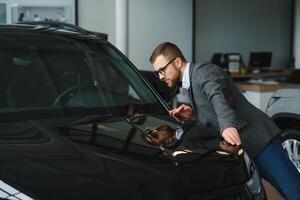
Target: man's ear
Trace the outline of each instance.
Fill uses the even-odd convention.
[[[185,65],[184,64],[183,60],[179,57],[178,56],[175,60],[176,66],[179,70],[181,68]]]
[[[175,62],[177,67],[181,66],[181,63],[182,61],[180,57],[177,57],[174,62]]]

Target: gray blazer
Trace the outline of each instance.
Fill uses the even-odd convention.
[[[200,122],[219,131],[221,133],[225,128],[232,127],[236,127],[238,130],[241,137],[243,147],[251,157],[253,157],[264,148],[269,141],[281,131],[271,119],[264,113],[249,103],[228,75],[219,67],[213,64],[196,64],[190,63],[190,84],[189,93],[193,108]]]

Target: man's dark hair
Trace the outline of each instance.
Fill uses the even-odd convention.
[[[158,127],[157,130],[160,131],[165,131],[169,133],[174,132],[174,129],[171,127],[167,125],[162,125]]]
[[[186,62],[186,60],[181,51],[175,44],[168,42],[164,42],[160,44],[154,49],[154,50],[152,54],[149,59],[151,63],[155,63],[154,62],[159,55],[163,55],[166,58],[170,60],[174,58],[179,57],[183,60],[182,61]]]

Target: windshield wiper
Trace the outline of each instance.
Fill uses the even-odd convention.
[[[133,127],[140,131],[140,132],[146,136],[149,136],[147,135],[151,134],[151,130],[149,129],[142,130],[139,126],[137,126],[145,121],[146,117],[144,114],[134,114],[136,115],[127,116],[129,117],[124,117],[124,121],[125,121]],[[173,154],[169,152],[162,146],[160,145],[158,146],[163,154],[168,157],[172,159],[175,165],[178,165],[178,162],[175,160]],[[137,123],[138,125],[136,125]]]
[[[113,119],[114,122],[116,119],[120,119],[121,118],[116,116],[109,114],[105,115],[92,115],[86,116],[77,120],[75,120],[67,124],[68,126],[72,125],[85,124],[90,124],[100,122],[107,121],[107,120],[111,121]]]

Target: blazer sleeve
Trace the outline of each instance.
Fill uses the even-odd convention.
[[[207,98],[212,105],[215,111],[219,125],[220,130],[221,134],[225,128],[234,127],[238,128],[238,122],[236,118],[235,111],[233,110],[234,104],[234,97],[231,95],[227,80],[225,73],[219,69],[215,68],[217,67],[208,66],[207,70],[202,70],[201,73],[197,73],[197,82],[199,83],[198,87],[200,87],[203,93]]]

